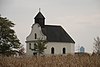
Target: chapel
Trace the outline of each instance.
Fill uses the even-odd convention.
[[[47,55],[64,55],[69,53],[73,54],[74,52],[75,41],[70,37],[72,36],[68,36],[70,35],[64,30],[62,26],[56,25],[46,25],[45,22],[45,18],[41,12],[40,10],[38,13],[34,18],[34,23],[31,28],[31,33],[27,36],[26,41],[26,54],[31,56],[34,55],[34,51],[30,49],[34,49],[35,41],[39,39],[46,40],[47,42],[46,47],[47,45],[47,49],[44,50],[44,54]]]

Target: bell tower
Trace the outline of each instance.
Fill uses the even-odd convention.
[[[34,20],[35,18],[35,23],[37,23],[43,28],[45,24],[45,18],[40,11],[40,7],[39,10],[38,14],[35,16]]]

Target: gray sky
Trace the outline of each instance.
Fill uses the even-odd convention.
[[[75,46],[77,51],[77,46],[80,45],[84,46],[87,52],[92,52],[93,48],[94,38],[98,36],[100,36],[100,0],[0,0],[0,14],[4,17],[6,17],[14,23],[16,24],[14,28],[18,37],[21,41],[21,43],[25,45],[25,42],[26,38],[30,33],[32,24],[34,23],[34,19],[33,19],[38,12],[38,9],[41,8],[41,11],[46,18],[46,24],[55,25],[61,25],[71,36],[75,41],[76,42]]]

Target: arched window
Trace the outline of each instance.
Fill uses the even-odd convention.
[[[51,54],[54,54],[54,47],[52,47],[51,50]]]
[[[29,49],[31,49],[31,43],[29,43]]]
[[[63,54],[66,54],[66,48],[63,48]]]
[[[37,39],[37,34],[35,32],[35,39]]]

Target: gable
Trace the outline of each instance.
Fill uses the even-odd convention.
[[[35,24],[33,24],[32,27],[31,32],[27,38],[25,39],[28,41],[35,41],[39,39],[41,39],[45,40],[46,38],[46,36],[42,33],[40,25],[37,23]],[[36,36],[36,37],[35,38],[35,36]]]

